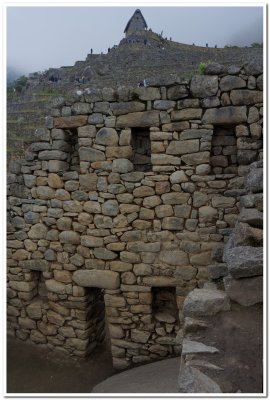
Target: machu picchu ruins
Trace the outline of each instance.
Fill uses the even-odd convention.
[[[151,368],[151,363],[177,358],[178,368],[174,391],[181,393],[262,393],[263,214],[263,48],[214,48],[178,43],[152,31],[138,8],[124,27],[123,39],[105,54],[88,54],[85,61],[77,61],[75,65],[49,69],[42,73],[30,76],[21,93],[12,93],[7,102],[8,165],[7,186],[7,327],[10,337],[30,343],[37,349],[43,347],[66,358],[85,359],[99,351],[104,341],[108,341],[114,370],[132,374],[134,367]],[[117,374],[94,389],[94,393],[108,393],[122,376]],[[249,330],[250,318],[255,322]],[[249,342],[253,348],[248,356]],[[203,63],[203,74],[198,68]]]

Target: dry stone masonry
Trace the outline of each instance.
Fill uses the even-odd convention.
[[[51,116],[46,118],[46,128],[36,131],[36,140],[26,152],[24,161],[11,163],[8,178],[8,332],[21,339],[47,345],[51,349],[76,356],[87,356],[105,339],[105,313],[107,321],[114,367],[120,369],[181,353],[183,316],[182,307],[186,296],[195,288],[201,288],[208,277],[208,268],[231,233],[239,212],[240,198],[245,192],[245,177],[251,163],[262,159],[263,87],[262,69],[255,65],[224,68],[216,64],[207,66],[207,75],[194,76],[191,80],[184,78],[174,85],[129,89],[90,89],[74,92],[65,98],[55,98]],[[245,201],[261,201],[253,198],[245,197]]]

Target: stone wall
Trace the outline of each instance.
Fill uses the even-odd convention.
[[[227,241],[239,212],[239,200],[244,191],[244,178],[251,162],[262,160],[262,71],[256,66],[222,68],[218,65],[209,65],[206,75],[195,76],[190,80],[184,79],[173,85],[130,89],[86,89],[64,98],[56,98],[51,116],[46,118],[46,128],[37,131],[36,140],[26,153],[24,162],[11,162],[8,180],[8,332],[22,339],[48,345],[51,349],[78,356],[88,355],[105,337],[104,308],[106,313],[114,367],[118,369],[181,353],[179,334],[182,323],[182,305],[188,293],[196,287],[202,287],[208,276],[208,266],[223,243]]]

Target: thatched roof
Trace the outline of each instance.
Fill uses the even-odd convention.
[[[145,26],[146,29],[148,27],[146,22],[140,10],[141,9],[137,9],[129,20],[124,31],[124,33],[126,33],[129,27],[130,23],[131,22],[133,18],[140,16],[143,21],[143,22]]]

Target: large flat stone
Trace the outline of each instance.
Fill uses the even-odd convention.
[[[73,280],[77,285],[85,287],[96,287],[104,289],[118,289],[120,286],[120,280],[119,273],[113,271],[105,270],[80,270],[74,272],[73,276]]]
[[[19,266],[25,269],[40,271],[45,272],[49,270],[49,262],[45,260],[35,259],[37,260],[28,260],[20,261]]]
[[[202,121],[205,124],[239,124],[247,121],[247,107],[245,106],[236,107],[230,106],[225,107],[208,109],[207,109],[203,116]]]
[[[105,155],[102,151],[88,147],[81,147],[79,150],[79,156],[81,161],[86,161],[90,162],[101,161],[105,160]]]
[[[241,90],[232,90],[230,96],[233,105],[249,105],[257,103],[262,103],[263,101],[263,93],[262,91],[250,90],[244,90],[239,89]]]
[[[135,112],[140,112],[145,110],[145,104],[141,102],[133,101],[129,101],[131,102],[123,102],[111,103],[110,105],[111,111],[112,109],[113,114],[117,116]]]
[[[226,311],[230,309],[230,304],[229,299],[226,293],[220,290],[206,289],[195,289],[191,292],[190,292],[185,300],[183,307],[184,316],[195,317],[210,316],[215,314],[221,311]]]
[[[117,128],[134,127],[144,127],[159,126],[159,112],[157,111],[146,111],[144,112],[138,112],[122,115],[117,118],[116,125]]]
[[[89,118],[85,115],[75,115],[77,116],[62,117],[58,117],[54,118],[54,128],[64,128],[62,129],[69,128],[76,128],[87,124],[87,119]]]
[[[179,155],[198,152],[200,148],[200,145],[199,140],[183,140],[181,141],[171,141],[166,151],[167,154]]]

